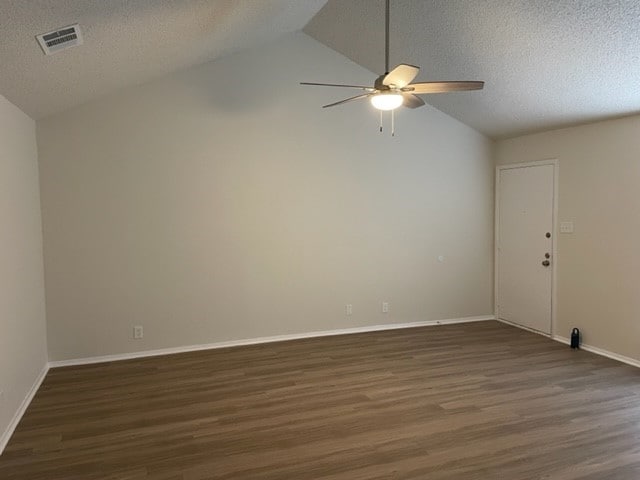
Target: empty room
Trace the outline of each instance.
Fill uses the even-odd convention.
[[[640,0],[0,0],[0,480],[498,480],[637,480],[640,476],[640,133]]]

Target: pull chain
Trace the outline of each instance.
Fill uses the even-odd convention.
[[[395,110],[392,110],[391,113],[391,136],[395,136],[395,127],[394,120],[395,116],[394,114]]]
[[[391,136],[395,136],[395,110],[390,110],[391,116]],[[379,127],[379,132],[382,133],[383,131],[383,112],[384,111],[380,110]]]

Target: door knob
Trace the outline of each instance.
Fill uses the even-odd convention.
[[[542,265],[546,267],[548,267],[550,264],[549,260],[544,260],[543,262],[542,260]]]

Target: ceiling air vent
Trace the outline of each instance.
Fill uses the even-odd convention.
[[[83,43],[82,35],[78,24],[74,24],[57,30],[36,36],[39,43],[45,54],[49,55],[68,48],[80,45]]]

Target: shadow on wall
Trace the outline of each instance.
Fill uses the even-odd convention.
[[[231,56],[201,66],[204,75],[192,75],[189,83],[194,93],[199,96],[204,103],[211,106],[214,110],[222,110],[228,112],[250,113],[255,114],[256,110],[265,110],[280,105],[283,99],[291,89],[295,88],[300,80],[291,75],[287,75],[287,71],[290,67],[279,65],[278,59],[252,51],[248,51],[240,54]],[[294,65],[298,59],[292,58],[291,61]]]
[[[302,86],[303,81],[331,82],[368,85],[373,81],[374,74],[356,65],[302,33],[293,33],[268,43],[260,48],[245,50],[196,67],[197,74],[189,75],[188,83],[192,90],[192,95],[197,95],[199,102],[227,112],[250,112],[254,115],[257,110],[277,109],[284,106],[293,107],[292,103],[320,111],[323,105],[361,93],[359,90]],[[336,72],[336,61],[340,66],[346,61],[354,67],[341,74]]]

